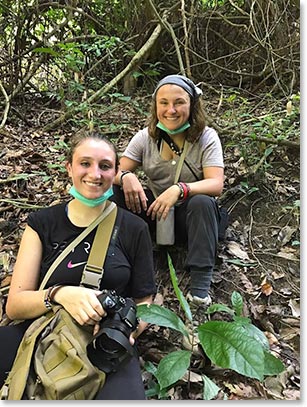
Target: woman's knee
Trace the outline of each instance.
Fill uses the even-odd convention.
[[[202,211],[207,210],[216,212],[216,203],[214,198],[207,195],[199,194],[195,195],[190,198],[187,204],[187,207],[188,211]]]

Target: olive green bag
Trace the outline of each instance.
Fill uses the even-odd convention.
[[[18,350],[13,367],[2,389],[2,399],[13,400],[31,399],[36,400],[89,400],[94,399],[96,394],[103,385],[105,380],[105,373],[92,365],[87,356],[86,346],[91,340],[93,327],[79,325],[60,305],[34,321],[26,331]]]
[[[20,344],[11,370],[5,382],[0,391],[1,400],[93,400],[105,381],[105,373],[94,366],[88,358],[86,348],[93,337],[93,326],[82,326],[77,323],[64,308],[59,305],[54,307],[44,315],[36,319],[27,329]],[[96,288],[103,274],[103,264],[117,212],[117,206],[112,203],[104,215],[105,221],[101,222],[102,216],[96,219],[89,228],[95,227],[94,223],[99,224],[81,283],[85,281],[88,287]],[[53,264],[47,273],[49,277],[55,268]],[[45,278],[40,287],[44,286],[47,279]],[[106,216],[112,212],[112,216]]]

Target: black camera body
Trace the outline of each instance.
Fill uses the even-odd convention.
[[[118,296],[114,290],[103,290],[101,294],[97,297],[105,311],[107,312],[107,316],[100,322],[100,330],[93,338],[87,348],[88,357],[95,366],[106,373],[115,372],[119,366],[126,362],[135,354],[135,350],[129,341],[130,334],[138,327],[138,319],[136,315],[137,311],[135,302],[130,298],[125,298]]]

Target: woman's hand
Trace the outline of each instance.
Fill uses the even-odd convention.
[[[140,182],[137,177],[134,173],[126,173],[122,179],[122,188],[124,192],[125,200],[126,205],[128,209],[135,213],[141,213],[141,207],[145,212],[147,209],[147,198],[143,188]]]
[[[99,327],[99,323],[103,317],[105,317],[107,313],[103,308],[97,297],[101,292],[87,288],[83,287],[75,286],[63,286],[55,293],[54,301],[62,305],[80,325],[95,325],[94,332],[98,332]]]
[[[138,336],[145,330],[148,325],[148,323],[144,321],[140,320],[139,320],[137,328],[130,334],[129,341],[132,346],[135,344],[135,341]],[[136,297],[134,300],[137,306],[138,305],[144,304],[148,305],[152,304],[153,299],[152,296],[152,295],[145,297],[136,299]]]
[[[171,207],[175,205],[180,195],[180,190],[177,185],[173,185],[167,189],[160,195],[157,198],[150,206],[148,209],[147,214],[153,221],[157,217],[158,220],[163,219],[165,220]]]

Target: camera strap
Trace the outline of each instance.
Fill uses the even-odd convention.
[[[80,285],[89,288],[95,289],[99,289],[101,280],[103,276],[104,270],[104,264],[105,258],[109,245],[111,237],[117,214],[117,206],[115,205],[113,209],[99,224],[94,239],[90,252],[87,263],[84,268],[82,276]]]
[[[40,285],[39,290],[43,290],[47,282],[52,274],[56,268],[61,262],[72,250],[75,247],[99,224],[98,229],[102,229],[103,225],[102,221],[107,218],[111,213],[113,214],[112,219],[113,224],[116,216],[117,208],[116,204],[114,202],[108,201],[108,205],[101,215],[96,218],[78,237],[71,242],[55,260],[50,267],[47,272],[43,280]],[[97,233],[96,233],[92,247],[91,252],[95,245],[95,251],[100,250],[105,254],[101,248],[105,243],[108,248],[109,240],[101,238],[101,232],[98,238],[102,239],[101,240],[99,249],[97,246],[98,242],[96,237]],[[114,225],[110,224],[109,223],[110,233],[111,234],[113,226]],[[101,258],[101,265],[103,265],[104,258]],[[115,216],[113,221],[114,214]]]

